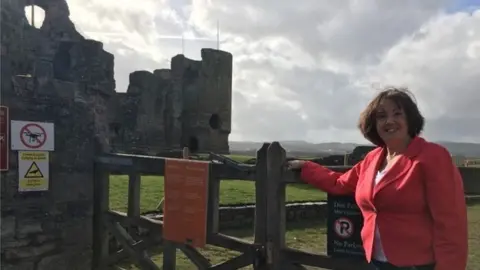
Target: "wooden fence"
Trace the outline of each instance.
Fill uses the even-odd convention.
[[[285,242],[285,196],[287,183],[299,182],[298,175],[285,169],[286,153],[279,143],[275,142],[271,144],[265,144],[257,151],[257,162],[255,166],[242,166],[230,160],[220,160],[209,164],[207,227],[207,244],[240,252],[242,254],[227,261],[214,265],[192,246],[182,243],[176,243],[162,239],[162,221],[154,220],[140,215],[140,179],[142,175],[164,176],[166,158],[115,154],[104,154],[99,156],[95,163],[94,248],[93,269],[104,269],[113,264],[120,258],[128,257],[134,260],[141,269],[160,269],[171,270],[176,269],[176,249],[181,250],[198,269],[237,269],[251,265],[256,270],[305,269],[303,265],[314,266],[326,269],[369,269],[361,262],[329,257],[324,254],[314,254],[299,250],[288,248]],[[218,229],[219,197],[220,180],[229,179],[255,181],[256,198],[254,236],[254,241],[250,242],[220,233]],[[127,213],[109,210],[109,175],[129,175],[128,209]],[[148,255],[147,249],[157,246],[163,249],[163,268],[156,265]],[[121,251],[109,252],[109,233],[123,246]],[[149,229],[153,234],[143,240],[134,233],[137,227]],[[351,167],[342,166],[332,169],[344,171]]]

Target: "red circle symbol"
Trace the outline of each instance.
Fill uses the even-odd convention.
[[[33,149],[37,149],[43,146],[45,143],[47,139],[47,134],[42,126],[39,125],[34,123],[30,123],[21,128],[20,133],[20,138],[22,143],[27,147]]]
[[[334,225],[334,230],[337,235],[338,236],[342,238],[350,238],[353,234],[355,229],[353,223],[350,219],[343,217],[342,217],[335,220]]]

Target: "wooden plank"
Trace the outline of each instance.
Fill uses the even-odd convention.
[[[210,164],[210,169],[211,171],[209,176],[208,191],[208,195],[207,218],[207,239],[209,235],[218,233],[219,229],[219,204],[220,184],[220,180],[217,176],[215,171],[211,169],[213,164]]]
[[[190,260],[199,270],[209,269],[211,265],[210,261],[194,248],[188,245],[177,245],[177,246]]]
[[[105,269],[109,251],[109,242],[108,231],[105,226],[107,218],[105,214],[109,208],[109,175],[102,164],[94,163],[94,194],[93,235],[93,269]]]
[[[344,270],[353,270],[351,269],[360,270],[366,270],[371,269],[371,266],[365,264],[365,263],[347,259],[343,258],[332,258],[325,255],[319,254],[315,254],[307,252],[289,248],[285,248],[283,251],[285,257],[291,262],[310,266],[323,268],[327,269]]]
[[[110,210],[106,212],[106,214],[109,220],[113,222],[118,222],[125,226],[137,226],[142,227],[148,229],[150,233],[157,234],[162,234],[163,223],[162,221],[149,218],[144,216],[134,217],[128,217],[127,213],[111,210]]]
[[[127,214],[128,212],[128,217],[133,218],[139,218],[140,216],[140,196],[141,178],[139,174],[135,172],[131,172],[129,175],[129,179],[128,202],[128,207]],[[131,233],[135,231],[136,231],[135,226],[130,226],[128,230],[130,234]]]
[[[133,172],[129,174],[129,180],[128,201],[128,216],[131,217],[139,217],[140,215],[140,197],[141,179],[140,175],[137,173]]]
[[[132,166],[133,164],[133,160],[131,156],[126,156],[115,154],[102,154],[102,155],[96,158],[95,162],[101,164],[105,166],[109,165],[122,166]]]
[[[132,168],[135,163],[136,168],[141,175],[155,175],[164,176],[164,170],[165,158],[152,156],[133,155],[117,154],[104,154],[99,157],[97,157],[96,161],[104,165],[109,170],[112,175],[126,175],[132,172]]]
[[[246,164],[241,163],[228,157],[210,152],[208,157],[212,160],[217,160],[223,163],[223,164],[236,170],[246,172],[255,170],[254,166]]]
[[[221,163],[218,163],[212,162],[212,168],[215,173],[220,179],[225,180],[235,180],[254,181],[255,173],[253,165],[252,167],[247,170],[239,170],[237,169]]]
[[[257,151],[256,158],[255,190],[256,197],[255,210],[254,235],[254,243],[265,247],[267,240],[267,196],[265,196],[269,191],[266,186],[267,170],[267,151],[270,144],[264,143],[261,148]],[[263,270],[267,269],[265,263],[261,263],[253,266],[255,270]]]
[[[176,268],[176,247],[175,243],[167,240],[164,240],[163,249],[163,263],[162,270],[175,270]]]
[[[298,270],[307,270],[307,268],[300,264],[296,263],[291,263],[291,266],[287,269]]]
[[[253,259],[251,254],[245,253],[242,254],[222,263],[217,264],[209,268],[209,269],[214,270],[225,270],[240,269],[249,265],[252,264]]]
[[[136,250],[148,250],[148,249],[162,244],[164,242],[150,239],[143,239],[136,242],[132,245],[132,248]],[[111,265],[117,263],[121,260],[128,258],[129,254],[127,250],[123,249],[121,249],[114,253],[110,254],[107,261],[107,265]],[[160,249],[156,255],[158,255],[162,253]]]
[[[109,230],[114,236],[115,238],[130,255],[134,259],[135,259],[140,266],[144,270],[159,270],[159,268],[150,258],[148,254],[145,250],[138,250],[134,248],[135,242],[131,237],[118,222],[113,223],[111,222],[107,222],[107,226]]]
[[[244,253],[249,252],[256,248],[258,246],[245,240],[231,236],[226,235],[219,233],[215,234],[213,234],[209,235],[208,244],[214,245],[220,247]]]
[[[267,259],[266,261],[267,269],[274,270],[287,269],[283,255],[282,257],[282,250],[285,246],[285,233],[286,227],[285,204],[285,199],[286,187],[283,181],[283,173],[285,169],[286,155],[285,151],[278,142],[274,142],[268,147],[267,154],[267,168],[266,189],[269,191],[266,193],[267,201],[267,236],[266,251]]]

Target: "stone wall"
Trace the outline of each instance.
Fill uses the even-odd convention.
[[[116,93],[114,75],[114,56],[103,49],[103,43],[83,38],[76,30],[69,17],[69,10],[66,0],[35,0],[35,4],[45,10],[45,19],[40,29],[30,26],[25,15],[24,7],[32,2],[25,0],[1,0],[1,104],[10,108],[10,120],[50,122],[55,124],[55,150],[49,153],[50,163],[49,190],[40,192],[18,192],[18,151],[10,151],[9,171],[1,173],[1,269],[40,270],[91,269],[93,207],[93,161],[97,152],[110,152],[118,150],[148,154],[181,147],[196,144],[199,151],[228,152],[228,137],[231,127],[231,87],[232,57],[230,53],[206,49],[202,50],[202,61],[193,61],[180,55],[173,58],[171,70],[137,71],[130,74],[130,84],[126,93]]]
[[[219,226],[220,230],[253,228],[254,224],[255,208],[255,204],[247,204],[245,205],[225,205],[219,207]],[[323,201],[317,201],[315,202],[291,202],[286,204],[286,218],[287,222],[295,222],[317,220],[326,220],[327,216],[327,203]],[[148,212],[143,214],[151,218],[160,220],[162,218],[162,214],[157,212]]]
[[[101,43],[84,39],[75,29],[68,17],[68,8],[65,1],[45,1],[37,0],[36,4],[45,10],[45,22],[40,30],[28,25],[24,13],[25,0],[1,0],[1,36],[1,103],[9,107],[11,120],[50,122],[55,123],[55,151],[50,152],[50,173],[49,190],[44,192],[18,192],[18,151],[10,151],[10,170],[1,174],[1,269],[49,269],[90,269],[90,261],[92,249],[93,172],[94,145],[99,145],[104,150],[108,150],[108,128],[104,119],[109,97],[114,93],[113,66],[113,56],[103,51]]]
[[[14,76],[2,80],[10,82],[13,88],[7,89],[2,86],[2,101],[10,107],[11,119],[21,120],[55,122],[55,151],[50,152],[50,174],[49,191],[18,193],[18,151],[10,151],[10,171],[2,173],[1,200],[1,269],[36,269],[40,270],[71,269],[90,269],[92,236],[93,196],[93,165],[95,134],[94,118],[85,102],[74,96],[85,94],[71,84],[54,81],[33,88],[39,82],[34,79]]]

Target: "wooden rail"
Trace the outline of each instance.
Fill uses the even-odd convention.
[[[214,265],[194,248],[185,244],[175,243],[162,239],[163,222],[145,217],[140,215],[140,179],[142,175],[164,176],[166,158],[148,156],[117,154],[101,154],[95,161],[94,218],[94,256],[93,261],[94,269],[105,269],[117,260],[126,256],[130,257],[143,269],[160,269],[149,257],[146,251],[151,247],[161,245],[163,249],[163,265],[161,269],[170,270],[176,269],[176,249],[181,250],[198,269],[238,269],[252,264],[256,270],[304,269],[303,265],[315,266],[327,269],[349,270],[354,269],[368,269],[354,261],[332,258],[322,254],[314,254],[289,248],[285,245],[285,189],[287,184],[299,182],[298,173],[285,170],[286,152],[278,143],[264,144],[257,154],[257,162],[255,166],[234,166],[230,164],[210,162],[209,196],[208,201],[207,244],[241,252],[241,255],[227,261]],[[231,179],[255,181],[256,197],[254,237],[253,243],[220,233],[218,229],[219,209],[219,188],[221,179]],[[129,175],[128,208],[127,213],[109,210],[109,175]],[[123,249],[117,252],[109,252],[109,234],[113,235]],[[139,227],[149,229],[151,235],[144,240],[135,233]],[[348,165],[331,168],[340,171],[349,170]]]

